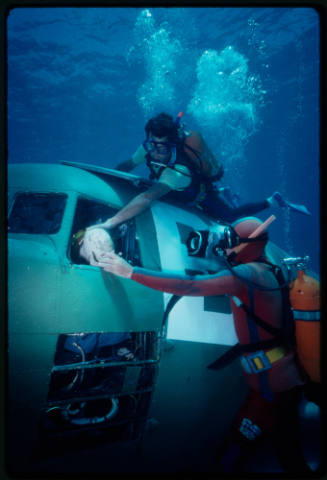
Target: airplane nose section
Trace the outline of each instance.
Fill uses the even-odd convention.
[[[51,322],[51,318],[54,319],[57,306],[58,276],[59,268],[58,256],[50,239],[48,240],[39,242],[31,239],[20,239],[8,238],[8,324],[9,332],[24,333],[40,332],[44,327],[43,322]]]
[[[11,265],[17,262],[19,263],[24,262],[36,262],[43,261],[55,263],[58,263],[58,256],[54,244],[48,236],[40,240],[28,238],[27,234],[21,238],[8,238],[8,265]]]

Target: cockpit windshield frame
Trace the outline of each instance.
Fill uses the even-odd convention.
[[[57,192],[35,192],[17,191],[14,196],[8,217],[8,232],[16,234],[25,234],[52,235],[58,233],[61,227],[62,222],[67,202],[68,197],[67,193]]]
[[[74,265],[88,265],[88,262],[80,256],[78,243],[74,242],[74,237],[79,234],[83,235],[86,228],[103,222],[108,218],[117,213],[118,208],[104,202],[98,201],[83,195],[84,196],[78,196],[71,230],[70,241],[68,242],[67,257]],[[136,227],[134,218],[109,231],[115,247],[115,251],[133,265],[141,266],[141,257]]]

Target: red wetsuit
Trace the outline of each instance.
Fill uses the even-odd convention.
[[[235,330],[240,344],[254,343],[263,340],[272,339],[273,335],[257,325],[245,312],[242,308],[238,308],[232,296],[235,296],[251,309],[255,314],[274,327],[281,328],[282,312],[282,300],[280,290],[266,291],[259,290],[244,282],[227,270],[222,271],[214,275],[203,275],[193,276],[177,275],[173,273],[151,272],[141,268],[134,268],[132,279],[154,289],[179,295],[196,296],[205,296],[229,294],[234,321]],[[270,369],[263,372],[259,375],[254,373],[250,374],[244,373],[248,383],[252,389],[266,393],[286,391],[297,385],[302,385],[303,381],[294,359],[294,354],[290,351],[282,358],[273,363]],[[235,272],[242,277],[262,286],[269,288],[279,287],[277,281],[269,266],[263,263],[255,262],[234,267]]]
[[[296,473],[309,472],[302,450],[298,412],[298,405],[301,400],[304,381],[292,351],[287,351],[284,356],[271,364],[270,368],[258,373],[244,373],[250,388],[247,396],[232,424],[228,436],[218,452],[217,460],[221,471],[228,472],[242,471],[254,449],[263,438],[271,437],[281,467],[286,471]],[[256,324],[254,320],[241,308],[236,305],[233,295],[252,310],[260,318],[271,325],[280,328],[282,319],[282,298],[280,290],[265,291],[255,288],[227,270],[211,275],[188,276],[166,272],[156,272],[134,267],[132,279],[146,286],[162,291],[178,295],[196,296],[229,295],[233,314],[235,328],[240,344],[247,344],[274,338],[271,334]],[[277,288],[278,283],[269,266],[260,262],[254,262],[237,266],[232,269],[243,278],[267,288]]]

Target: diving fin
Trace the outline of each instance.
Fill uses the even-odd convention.
[[[289,202],[285,200],[286,206],[292,211],[306,215],[311,215],[311,213],[307,208],[306,206]]]
[[[285,200],[283,196],[278,192],[274,192],[272,196],[273,199],[277,202],[280,207],[289,208],[291,212],[292,211],[306,215],[311,215],[311,212],[303,205],[298,204]]]

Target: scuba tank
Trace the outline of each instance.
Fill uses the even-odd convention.
[[[201,174],[206,179],[217,181],[222,177],[224,172],[223,165],[217,160],[208,147],[200,133],[193,131],[186,131],[185,126],[181,121],[184,112],[179,112],[174,122],[178,129],[178,136],[180,140],[183,140],[183,150],[191,162],[198,168],[200,168]],[[212,172],[214,167],[215,171],[214,176]]]
[[[320,382],[320,283],[315,279],[305,273],[305,270],[309,257],[299,258],[286,258],[283,262],[288,268],[295,265],[298,271],[296,279],[291,282],[289,286],[289,297],[295,323],[296,349],[301,364],[313,382]]]

